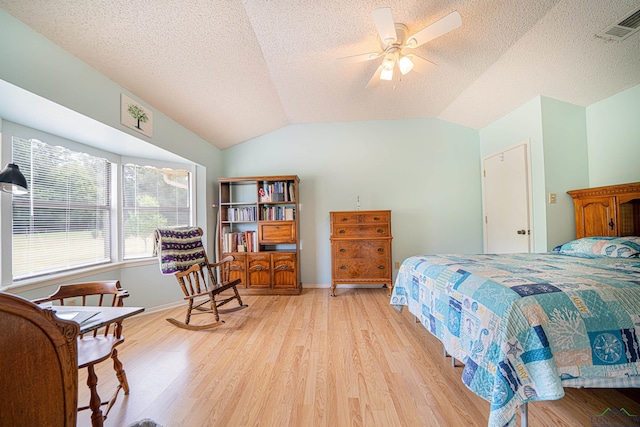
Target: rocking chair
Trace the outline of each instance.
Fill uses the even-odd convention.
[[[161,261],[161,269],[164,274],[174,273],[177,280],[184,294],[184,299],[188,302],[185,322],[172,318],[165,319],[170,323],[181,328],[192,330],[200,330],[214,328],[223,324],[225,320],[220,320],[219,313],[227,313],[247,308],[242,302],[237,286],[241,284],[241,279],[230,280],[230,267],[234,257],[228,256],[216,263],[209,263],[201,241],[202,228],[183,228],[157,229],[155,233],[156,241],[156,249]],[[200,324],[191,324],[191,317],[198,314],[213,314],[215,321],[210,323]],[[220,307],[234,300],[238,300],[238,306],[220,309]]]

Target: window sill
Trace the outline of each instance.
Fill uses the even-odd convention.
[[[5,292],[22,292],[40,288],[47,286],[59,284],[62,282],[70,282],[79,280],[88,276],[125,268],[130,268],[149,265],[158,263],[157,258],[153,257],[106,264],[79,269],[36,278],[23,280],[8,286],[0,286],[0,291]]]

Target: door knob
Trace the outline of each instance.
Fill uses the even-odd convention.
[[[526,230],[522,229],[524,230],[519,230],[518,229],[517,234],[521,235],[525,235],[526,234]]]

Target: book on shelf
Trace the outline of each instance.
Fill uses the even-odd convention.
[[[261,220],[266,221],[295,220],[295,207],[275,206],[264,206],[261,210]]]
[[[283,181],[270,182],[264,181],[261,188],[259,190],[260,202],[294,202],[294,184]]]
[[[284,217],[285,220],[294,220],[294,208],[290,207],[286,207],[288,208],[285,208]]]
[[[256,206],[250,206],[248,207],[229,207],[227,210],[227,221],[233,222],[252,221],[256,221]]]
[[[257,235],[256,231],[231,232],[228,228],[224,228],[223,231],[222,246],[222,250],[224,253],[235,252],[257,252]]]

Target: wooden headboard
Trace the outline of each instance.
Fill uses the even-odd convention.
[[[576,238],[595,236],[640,236],[640,182],[567,191],[573,197],[576,223]]]

